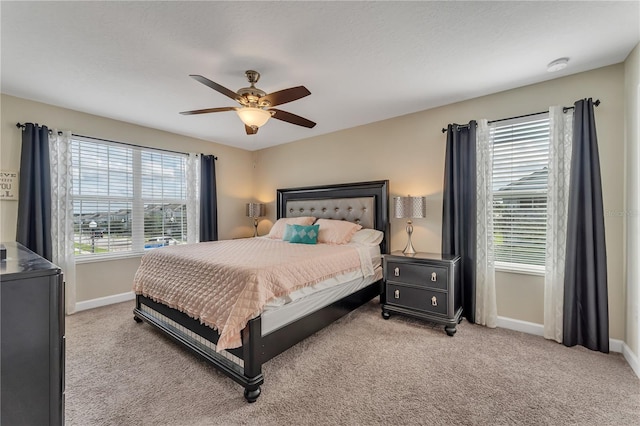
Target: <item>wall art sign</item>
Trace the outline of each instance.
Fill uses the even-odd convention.
[[[0,200],[18,200],[18,194],[19,190],[18,181],[18,172],[14,171],[6,171],[2,170],[0,173]]]

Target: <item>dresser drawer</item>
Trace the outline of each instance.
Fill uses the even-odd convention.
[[[385,272],[385,277],[387,281],[397,282],[429,287],[436,289],[441,289],[446,291],[448,287],[447,278],[447,269],[443,267],[433,266],[425,264],[417,264],[402,262],[387,261]]]
[[[387,283],[386,288],[386,299],[388,304],[409,308],[431,313],[435,313],[443,315],[447,315],[448,297],[447,293],[432,290],[425,288],[421,288],[411,287]]]

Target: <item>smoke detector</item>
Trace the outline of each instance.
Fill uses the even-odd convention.
[[[556,72],[561,70],[567,67],[569,59],[569,58],[564,57],[555,60],[549,63],[547,67],[547,71],[550,72]]]

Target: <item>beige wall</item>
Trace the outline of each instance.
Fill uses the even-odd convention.
[[[640,321],[639,316],[640,300],[640,163],[640,49],[639,43],[625,61],[625,85],[626,101],[625,110],[626,150],[625,154],[626,194],[625,212],[626,226],[625,232],[626,242],[626,331],[625,340],[630,349],[638,356],[640,355]]]
[[[441,221],[445,142],[441,128],[452,122],[462,123],[481,118],[496,119],[547,110],[550,105],[571,105],[578,99],[592,97],[602,102],[596,113],[604,194],[605,210],[615,212],[623,210],[624,158],[624,64],[620,64],[450,105],[258,151],[256,155],[255,193],[258,198],[273,205],[276,188],[380,179],[389,179],[391,195],[426,195],[428,200],[427,218],[414,220],[413,242],[417,250],[439,252],[441,245]],[[539,276],[497,273],[498,315],[543,324],[543,278]],[[623,339],[625,318],[623,266],[623,217],[608,214],[605,218],[608,264],[610,323],[610,338]],[[403,221],[391,219],[391,249],[403,249],[406,239]],[[271,207],[270,218],[261,224],[263,233],[275,218]]]
[[[1,127],[0,170],[19,170],[21,143],[21,132],[16,126],[17,122],[30,122],[44,124],[51,128],[70,130],[74,133],[101,138],[159,148],[216,155],[218,159],[216,164],[219,216],[219,234],[222,239],[251,235],[251,223],[245,218],[244,203],[251,200],[253,192],[252,184],[251,153],[243,150],[183,136],[31,101],[2,94],[0,99],[1,113]],[[77,266],[77,300],[82,301],[131,291],[132,278],[139,263],[139,258],[101,262],[84,263]],[[2,200],[0,204],[0,241],[10,241],[15,240],[17,211],[17,201]]]

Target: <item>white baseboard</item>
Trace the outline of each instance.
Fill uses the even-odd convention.
[[[611,352],[623,353],[623,347],[627,345],[622,341],[617,339],[616,339],[610,339],[609,342],[609,348]]]
[[[136,299],[134,292],[123,293],[99,298],[78,302],[76,304],[76,312],[82,311],[95,308],[128,301]]]
[[[526,333],[540,336],[544,336],[544,329],[543,325],[515,319],[504,317],[498,316],[496,323],[497,327],[509,329]]]
[[[544,336],[544,326],[540,324],[498,316],[495,324],[499,327],[509,329],[539,336]],[[616,339],[609,339],[609,350],[612,352],[624,353],[623,348],[627,346],[623,341]]]
[[[636,356],[624,342],[622,345],[622,353],[630,366],[638,377],[640,378],[640,364],[637,354]]]

